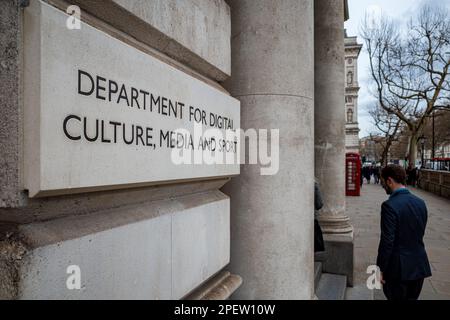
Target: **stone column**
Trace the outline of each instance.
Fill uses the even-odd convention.
[[[232,77],[228,85],[231,93],[241,101],[241,129],[279,129],[279,170],[275,175],[261,176],[260,165],[242,165],[240,176],[233,179],[224,189],[231,197],[231,271],[242,276],[243,285],[232,298],[247,299],[313,299],[314,282],[313,269],[313,197],[314,147],[313,113],[314,83],[313,0],[231,0],[232,32]]]
[[[352,280],[353,260],[353,229],[345,212],[345,89],[344,40],[344,20],[345,0],[314,0],[315,51],[315,173],[320,185],[324,200],[324,206],[319,217],[320,223],[325,236],[327,258],[324,264],[324,270],[328,272],[348,274],[350,284]]]
[[[315,173],[320,185],[324,200],[324,205],[320,219],[321,225],[324,233],[340,234],[352,232],[352,228],[349,223],[349,219],[345,214],[345,117],[344,32],[344,0],[315,0],[315,129]]]

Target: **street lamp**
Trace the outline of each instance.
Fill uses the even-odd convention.
[[[432,116],[432,151],[431,158],[433,162],[435,157],[435,113],[433,109]]]
[[[424,164],[424,156],[425,142],[427,138],[423,135],[421,135],[418,139],[418,140],[421,145],[421,165],[423,168]]]

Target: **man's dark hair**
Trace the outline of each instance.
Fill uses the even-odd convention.
[[[386,181],[389,177],[393,179],[397,183],[405,185],[406,183],[406,172],[404,168],[398,165],[389,165],[382,169],[381,176]]]

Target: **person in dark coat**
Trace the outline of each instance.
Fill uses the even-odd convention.
[[[319,214],[318,212],[323,206],[323,204],[322,195],[318,184],[316,180],[315,182],[314,189],[314,200],[315,204],[314,221],[314,252],[321,252],[325,251],[324,241],[323,238],[323,234],[319,223],[317,218]]]
[[[424,201],[411,193],[405,186],[406,182],[406,171],[398,165],[389,165],[381,171],[381,180],[383,187],[390,196],[388,200],[383,203],[381,209],[381,236],[378,251],[377,264],[381,272],[381,282],[383,286],[383,290],[388,300],[417,300],[422,289],[424,279],[431,276],[431,270],[423,239],[427,223],[427,208]]]
[[[360,187],[362,188],[364,180],[364,169],[361,163],[360,174]]]
[[[375,179],[375,184],[379,184],[380,180],[380,167],[376,166],[378,167],[374,167],[373,171],[374,181]]]
[[[411,178],[410,177],[411,182],[410,180],[410,185],[413,185],[411,186],[416,187],[417,183],[417,168],[413,167],[415,168],[411,168],[410,174]]]
[[[370,185],[371,177],[371,167],[365,167],[364,175],[368,185],[369,183]]]

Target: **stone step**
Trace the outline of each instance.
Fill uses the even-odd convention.
[[[316,292],[316,294],[319,300],[344,300],[346,291],[347,278],[346,276],[338,275],[323,273],[321,276]]]
[[[315,290],[317,290],[317,287],[321,277],[322,273],[322,263],[320,262],[314,262],[314,278]]]
[[[314,255],[314,261],[317,262],[324,262],[326,260],[327,254],[324,250],[323,252],[315,252]]]
[[[364,283],[363,285],[359,285],[355,286],[352,288],[348,288],[346,289],[345,300],[375,300],[374,297],[374,290],[372,290],[368,289],[366,284]]]

